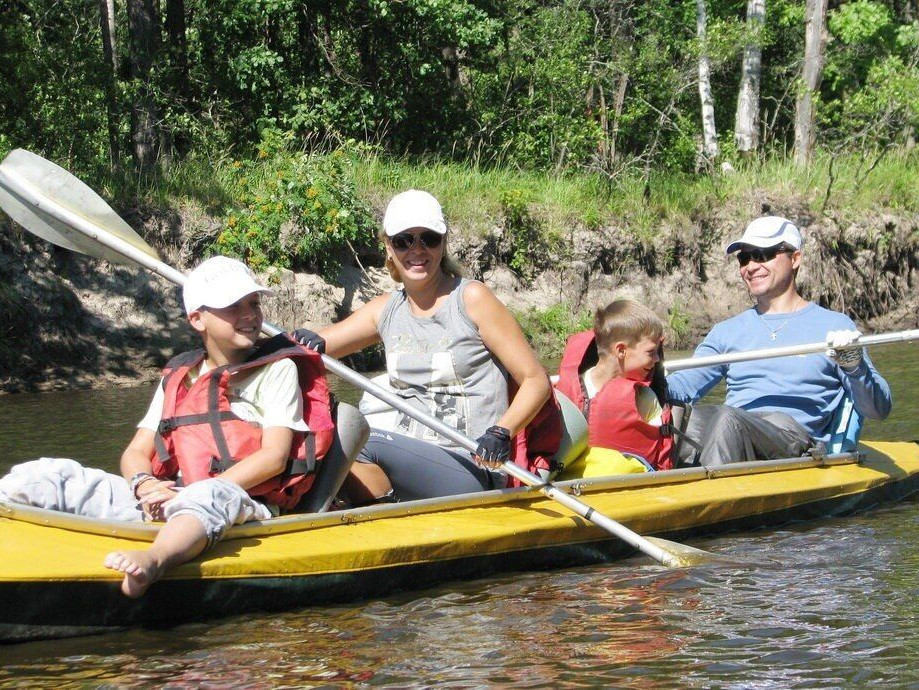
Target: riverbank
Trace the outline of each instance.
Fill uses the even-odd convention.
[[[860,177],[854,166],[816,166],[806,176],[778,166],[701,179],[680,186],[655,178],[642,190],[625,181],[604,195],[595,178],[559,178],[504,171],[479,172],[447,163],[415,167],[371,157],[356,162],[351,171],[356,193],[374,224],[380,220],[385,202],[394,189],[425,187],[441,197],[452,225],[451,250],[474,278],[484,280],[520,317],[543,359],[556,356],[567,334],[586,324],[592,309],[616,297],[632,297],[653,307],[667,322],[670,345],[691,348],[713,323],[749,305],[734,263],[723,256],[723,247],[751,218],[764,213],[786,215],[801,226],[808,240],[800,280],[807,297],[851,315],[867,333],[918,326],[919,301],[913,289],[919,258],[919,208],[907,184],[916,168],[915,156],[906,156]],[[177,288],[136,268],[111,265],[51,246],[0,219],[0,375],[0,392],[122,385],[153,379],[171,354],[197,345],[185,326]],[[142,202],[113,202],[117,210],[170,264],[185,269],[197,262],[234,219],[233,183],[221,183],[221,169],[208,180],[224,191],[190,194],[190,170],[178,175]],[[318,327],[347,315],[369,298],[394,286],[382,269],[380,248],[351,246],[335,255],[336,272],[324,274],[268,268],[265,276],[277,292],[267,303],[267,319],[287,329],[306,324]],[[354,365],[373,365],[372,357]]]

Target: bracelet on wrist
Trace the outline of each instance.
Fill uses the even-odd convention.
[[[147,472],[139,472],[131,477],[130,486],[131,492],[135,499],[140,499],[137,492],[141,484],[149,480],[155,479],[154,476]]]

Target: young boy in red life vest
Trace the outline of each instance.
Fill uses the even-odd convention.
[[[588,420],[588,467],[591,455],[602,457],[607,470],[599,474],[670,469],[673,465],[671,437],[669,433],[670,410],[662,401],[664,388],[662,362],[663,324],[651,310],[636,302],[624,299],[615,301],[596,311],[593,330],[577,333],[568,339],[559,370],[559,378],[556,387],[578,405]],[[595,449],[611,449],[627,456],[600,452],[595,454]]]
[[[129,597],[138,597],[169,568],[190,560],[221,538],[230,525],[267,518],[294,507],[313,481],[312,469],[328,448],[334,431],[329,400],[318,355],[280,336],[267,341],[259,340],[263,318],[259,297],[271,291],[257,283],[250,269],[236,260],[218,256],[205,261],[189,274],[182,292],[189,323],[201,336],[205,350],[179,355],[169,363],[146,416],[121,458],[121,471],[148,519],[167,521],[146,551],[113,551],[104,558],[105,567],[124,573],[121,589]]]

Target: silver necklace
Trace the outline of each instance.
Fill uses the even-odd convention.
[[[793,309],[791,315],[776,328],[773,329],[758,311],[756,313],[762,323],[770,332],[770,339],[774,341],[777,339],[778,334],[796,315],[802,299],[799,295]]]

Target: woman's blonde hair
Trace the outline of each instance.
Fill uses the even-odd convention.
[[[459,278],[463,277],[463,269],[461,265],[449,255],[448,244],[449,230],[443,237],[443,252],[440,264],[440,268],[448,277]],[[403,282],[397,268],[388,251],[385,258],[385,266],[391,278],[398,283]],[[378,237],[381,243],[385,245],[387,237],[384,230],[380,230]]]
[[[645,337],[658,341],[663,335],[664,326],[662,321],[653,311],[641,304],[632,300],[620,299],[612,302],[596,311],[594,321],[594,331],[599,355],[604,356],[616,341],[623,341],[633,346]]]

